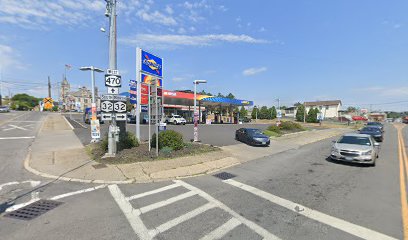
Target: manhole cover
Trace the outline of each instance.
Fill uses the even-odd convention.
[[[63,203],[61,202],[49,200],[39,200],[24,207],[14,211],[6,214],[5,217],[8,217],[23,220],[30,220],[39,216],[50,210],[51,210]]]
[[[100,163],[102,164],[99,164],[91,165],[96,169],[106,168],[107,166],[107,165]]]
[[[221,179],[224,180],[230,179],[235,177],[237,176],[227,172],[221,172],[219,173],[213,175],[213,176]]]

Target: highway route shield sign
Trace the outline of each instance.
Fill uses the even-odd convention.
[[[104,112],[113,112],[114,108],[114,102],[107,100],[103,101],[101,103],[101,111]]]
[[[114,112],[119,113],[127,112],[126,111],[126,103],[124,102],[115,102],[114,105],[114,109],[113,107]]]

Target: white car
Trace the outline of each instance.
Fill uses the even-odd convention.
[[[182,116],[178,115],[174,115],[167,117],[165,122],[168,123],[173,123],[175,125],[181,124],[184,125],[186,124],[186,121]]]

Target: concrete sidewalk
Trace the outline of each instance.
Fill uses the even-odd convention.
[[[221,147],[222,151],[218,151],[196,156],[191,156],[168,160],[127,164],[110,165],[100,164],[91,160],[85,151],[85,148],[74,133],[68,121],[61,114],[49,114],[45,120],[35,140],[32,145],[24,165],[27,170],[33,173],[44,177],[69,181],[75,181],[79,182],[117,184],[123,183],[144,182],[148,182],[180,178],[210,173],[238,164],[251,160],[296,148],[306,144],[314,142],[350,131],[350,129],[328,129],[324,130],[299,133],[294,135],[286,136],[271,141],[271,146],[267,148],[253,147],[243,144]]]

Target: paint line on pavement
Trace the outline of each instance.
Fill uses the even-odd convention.
[[[214,204],[218,207],[232,215],[232,216],[264,238],[264,239],[273,240],[277,240],[281,239],[279,238],[260,226],[253,222],[243,217],[231,209],[221,202],[217,200],[207,193],[181,180],[173,180],[173,182],[179,183],[179,184],[188,189],[191,191],[196,192],[197,194],[205,199],[210,202]]]
[[[192,191],[190,191],[179,195],[160,202],[154,203],[150,205],[140,208],[140,212],[142,213],[146,213],[153,210],[166,206],[173,203],[184,199],[192,196],[197,195],[197,193]]]
[[[34,136],[30,136],[26,137],[0,137],[0,140],[11,140],[26,139],[33,139],[36,137]]]
[[[137,235],[140,240],[147,240],[151,239],[151,238],[146,227],[139,216],[140,215],[140,211],[138,209],[134,209],[131,204],[127,201],[125,197],[117,185],[109,185],[108,188],[109,189],[111,194],[118,205],[119,207],[122,211],[127,219],[133,230]]]
[[[213,203],[208,203],[191,211],[187,213],[173,219],[155,228],[156,229],[149,230],[149,234],[153,239],[157,234],[162,233],[192,218],[206,211],[215,207],[216,207]]]
[[[226,235],[229,232],[238,226],[242,224],[240,221],[235,218],[231,218],[231,219],[219,227],[208,234],[199,240],[205,240],[222,239],[222,237]]]
[[[332,227],[336,228],[353,235],[365,239],[377,240],[396,239],[386,235],[367,228],[363,227],[329,215],[320,212],[293,202],[289,200],[284,199],[274,195],[251,186],[241,183],[232,179],[228,179],[223,181],[223,182],[248,192],[260,197],[273,203],[288,209],[299,214]]]
[[[74,119],[70,119],[80,125],[82,127],[86,129],[88,127],[86,126],[85,126],[76,120]]]
[[[67,197],[84,193],[93,191],[99,189],[105,188],[107,186],[105,183],[104,185],[100,185],[95,187],[84,189],[76,191],[63,194],[55,196],[49,199],[52,200],[56,200]]]
[[[400,165],[399,164],[400,170],[400,183],[401,205],[401,210],[403,229],[403,233],[404,239],[408,239],[408,204],[407,200],[406,183],[406,172],[408,175],[408,165],[405,150],[404,141],[402,135],[402,129],[398,127],[398,134],[397,132],[398,140],[398,153]],[[404,170],[404,164],[405,166],[405,173]]]
[[[70,122],[69,122],[65,116],[62,117],[64,118],[66,122],[69,126],[71,129],[72,131],[74,128]]]
[[[130,197],[126,197],[126,199],[130,201],[131,200],[137,199],[154,194],[162,192],[168,190],[178,187],[180,187],[180,185],[176,183],[160,188],[150,191],[134,195]]]

